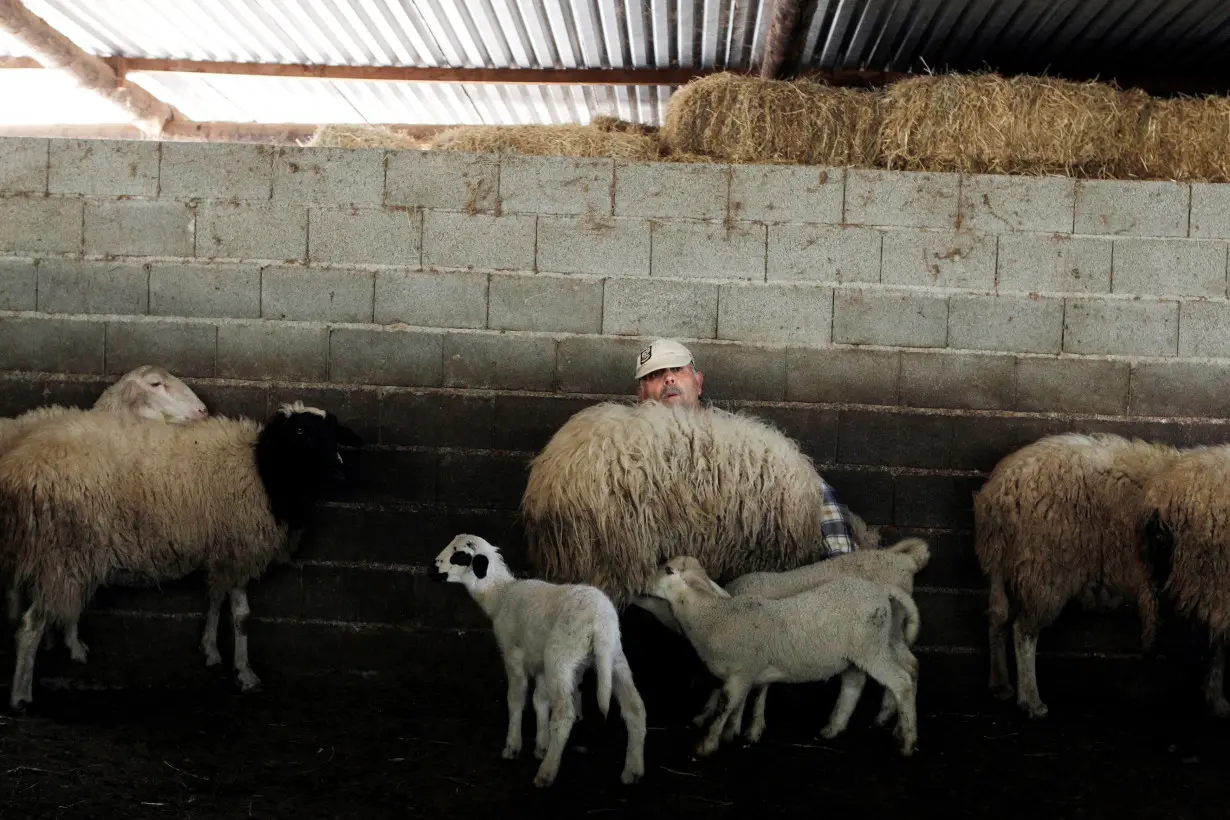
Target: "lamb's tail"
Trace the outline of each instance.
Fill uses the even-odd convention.
[[[607,717],[612,694],[613,668],[616,654],[620,651],[620,641],[618,621],[601,621],[594,626],[593,641],[597,682],[597,697],[599,707],[604,719]]]
[[[886,590],[895,605],[894,610],[904,610],[905,624],[904,633],[907,644],[913,645],[918,635],[920,627],[920,615],[916,604],[911,596],[894,586],[887,586]],[[894,612],[895,617],[899,614]]]
[[[928,565],[931,553],[928,544],[924,539],[916,537],[911,537],[900,540],[887,549],[892,552],[906,555],[911,558],[915,565],[914,572],[916,574]]]

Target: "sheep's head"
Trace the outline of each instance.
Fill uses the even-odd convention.
[[[204,402],[181,380],[162,367],[150,363],[131,369],[104,391],[94,404],[94,410],[106,410],[130,414],[138,418],[177,424],[183,424],[207,418],[209,414]]]
[[[686,555],[674,557],[662,564],[650,585],[650,595],[674,602],[684,599],[692,594],[698,594],[705,597],[730,598],[729,594],[709,577],[696,557]]]
[[[437,582],[460,583],[470,588],[475,587],[490,576],[493,565],[502,568],[502,559],[497,548],[479,536],[462,533],[455,536],[434,560],[431,572],[432,579]]]

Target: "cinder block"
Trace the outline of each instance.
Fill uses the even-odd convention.
[[[880,405],[897,405],[900,351],[873,350],[845,348],[809,349],[791,349],[787,350],[786,368],[787,374],[786,400],[804,402],[825,402]]]
[[[718,301],[717,338],[753,342],[816,345],[828,344],[831,340],[833,308],[833,287],[810,284],[720,284]]]
[[[773,223],[788,222],[823,223],[834,225],[841,223],[845,182],[845,169],[790,166],[733,165],[730,170],[730,219]]]
[[[854,226],[799,224],[768,225],[767,280],[813,280],[835,282],[880,282],[880,275],[883,232],[876,229]]]
[[[953,438],[948,466],[954,469],[976,470],[990,472],[1003,457],[1046,436],[1067,432],[1073,427],[1069,419],[1059,418],[991,415],[949,417],[955,422],[956,434]]]
[[[27,193],[44,194],[47,190],[49,155],[49,140],[44,138],[4,138],[0,152],[0,193]]]
[[[493,433],[493,449],[539,452],[569,418],[592,403],[589,399],[561,397],[557,392],[546,396],[514,394],[501,394],[494,396]]]
[[[86,139],[54,139],[50,143],[48,191],[52,194],[76,194],[113,197],[120,196],[142,196],[153,197],[158,194],[159,160],[160,141]]]
[[[1076,182],[1075,232],[1085,234],[1116,235],[1136,235],[1160,237],[1184,237],[1188,235],[1190,200],[1190,184],[1164,181],[1116,180],[1081,180]]]
[[[1192,183],[1189,234],[1192,238],[1223,239],[1230,239],[1230,191],[1224,183]]]
[[[996,251],[997,237],[993,234],[974,233],[963,231],[916,231],[894,230],[885,232],[880,281],[885,284],[917,285],[956,288],[993,289],[995,285]]]
[[[438,267],[495,270],[533,270],[535,257],[536,216],[531,215],[492,216],[483,214],[470,215],[463,213],[430,210],[424,214],[422,264],[428,268]]]
[[[947,347],[951,348],[1042,353],[1059,353],[1062,344],[1064,303],[1062,298],[1000,295],[954,295],[949,300]]]
[[[217,373],[218,377],[260,380],[307,381],[324,381],[328,379],[329,333],[327,328],[276,323],[267,321],[260,323],[223,323],[218,327],[217,350]]]
[[[488,297],[488,276],[482,273],[462,272],[408,272],[380,271],[375,274],[374,321],[379,324],[398,322],[425,327],[486,328]]]
[[[0,199],[0,252],[49,253],[80,253],[82,248],[83,218],[84,201],[71,199],[14,197]]]
[[[271,404],[275,407],[284,402],[302,401],[307,405],[333,412],[341,422],[352,429],[364,439],[365,445],[370,446],[380,443],[381,391],[377,388],[370,388],[347,386],[336,386],[274,385],[271,391]],[[348,464],[352,460],[343,454]]]
[[[923,468],[948,468],[953,451],[954,428],[956,420],[953,416],[930,413],[877,410],[855,410],[843,408],[840,412],[837,461],[847,464],[861,464],[877,466],[901,466]]]
[[[261,316],[266,319],[360,323],[373,321],[374,275],[371,271],[317,269],[313,268],[270,266],[263,269],[261,277]]]
[[[1173,356],[1177,353],[1179,306],[1177,301],[1155,301],[1120,299],[1093,299],[1071,298],[1066,301],[1065,314],[1064,352],[1080,354],[1108,354],[1138,356]]]
[[[103,373],[104,357],[105,322],[65,319],[0,317],[0,370],[22,370],[58,373]]]
[[[544,157],[509,154],[501,157],[499,169],[499,196],[501,213],[558,214],[608,216],[612,214],[612,194],[614,182],[614,159],[603,158]]]
[[[895,478],[894,523],[902,527],[933,527],[968,531],[973,528],[972,497],[982,480],[964,476],[925,475],[900,475]],[[979,630],[975,626],[977,614],[982,614],[985,603],[973,604],[977,597],[968,595],[943,595],[949,608],[965,607],[964,611],[959,610],[946,626],[953,633],[940,638],[933,633],[931,639],[949,645],[975,645]],[[922,599],[919,606],[929,617],[935,610],[928,606],[925,592],[915,597]]]
[[[728,212],[728,199],[730,184],[730,171],[727,166],[716,164],[681,164],[617,161],[615,167],[614,216],[631,216],[710,219],[726,219]]]
[[[1024,411],[1103,414],[1112,415],[1126,413],[1129,382],[1129,366],[1127,362],[1092,359],[1021,357],[1017,364],[1017,409]]]
[[[1180,307],[1178,355],[1186,357],[1230,357],[1230,304],[1223,302],[1190,301],[1181,303]]]
[[[333,382],[357,384],[416,386],[439,386],[442,380],[443,334],[401,330],[393,328],[365,329],[333,328],[330,340],[330,377]]]
[[[0,257],[0,310],[19,311],[36,311],[37,299],[37,275],[33,259],[21,257]]]
[[[107,324],[106,339],[106,372],[119,375],[143,364],[156,363],[165,367],[180,377],[212,377],[215,372],[215,361],[217,349],[217,328],[212,324],[169,321],[112,321]]]
[[[668,336],[681,336],[693,338],[712,338],[717,330],[718,285],[696,282],[616,277],[606,280],[604,287],[602,319],[602,332],[609,335]]]
[[[641,218],[612,218],[540,216],[537,221],[536,269],[540,271],[618,276],[648,276],[650,272],[650,222]]]
[[[38,308],[41,312],[80,314],[146,314],[148,310],[149,265],[133,262],[83,261],[77,260],[43,259],[38,262]]]
[[[968,230],[998,233],[1002,232],[1025,231],[1069,233],[1073,227],[1075,202],[1075,182],[1073,178],[986,174],[963,175],[961,186],[961,227]]]
[[[766,280],[767,226],[753,223],[722,223],[667,221],[655,221],[651,227],[651,275],[665,277],[694,277]]]
[[[389,152],[385,204],[461,211],[471,213],[497,213],[499,187],[499,172],[498,159],[495,155],[465,152],[400,150]]]
[[[256,264],[203,263],[197,264],[151,263],[149,278],[149,313],[154,315],[208,318],[227,318],[252,319],[261,317],[261,267]]]
[[[1093,293],[1109,293],[1111,289],[1112,241],[1089,237],[1073,237],[1062,234],[1002,234],[998,240],[998,286],[1000,291]]]
[[[494,425],[495,401],[492,396],[470,392],[422,390],[397,390],[385,394],[381,412],[381,443],[388,445],[443,447],[466,447],[490,449]]]
[[[1219,362],[1137,362],[1132,368],[1129,414],[1135,416],[1181,417],[1188,416],[1224,418],[1226,414],[1226,397],[1230,392],[1230,364]],[[1217,438],[1224,440],[1224,435]]]
[[[385,151],[381,149],[316,147],[279,147],[273,163],[272,199],[295,204],[309,202],[343,205],[380,205],[384,197],[385,171]]]
[[[704,396],[716,400],[779,401],[784,399],[786,378],[784,349],[763,347],[745,343],[734,344],[730,343],[698,341],[687,343],[696,360],[697,367],[704,373]]]
[[[189,257],[193,255],[195,240],[195,213],[186,203],[169,201],[107,200],[86,202],[84,216],[84,253],[119,256],[166,256]]]
[[[439,475],[439,503],[452,507],[516,510],[525,486],[529,457],[521,454],[446,452],[441,453]],[[424,579],[425,584],[433,583]]]
[[[556,332],[589,333],[602,333],[603,299],[603,281],[595,278],[537,274],[525,275],[492,273],[490,279],[488,325],[491,329]]]
[[[557,352],[557,378],[558,390],[565,393],[611,394],[619,396],[634,397],[636,391],[635,370],[638,353],[651,339],[602,336],[571,336],[560,340]]]
[[[1227,293],[1227,244],[1212,240],[1173,239],[1132,239],[1115,239],[1113,254],[1113,291],[1118,293],[1177,296],[1225,297]]]
[[[271,196],[273,165],[276,148],[266,145],[235,143],[205,143],[167,142],[162,145],[160,176],[160,196],[184,199],[269,200]]]
[[[1015,398],[1015,369],[1016,361],[1015,357],[967,353],[929,353],[903,351],[901,361],[900,402],[903,406],[972,409],[988,409],[1005,410],[1013,407]]]
[[[309,213],[309,257],[313,263],[384,264],[418,269],[421,265],[422,212],[415,209],[312,208]]]
[[[253,204],[210,201],[201,204],[197,213],[197,231],[196,256],[206,258],[229,258],[295,261],[305,258],[307,251],[308,216],[306,207],[290,204]]]
[[[846,180],[844,222],[850,224],[957,229],[960,175],[955,173],[909,172],[868,169],[848,169]]]
[[[835,290],[832,342],[846,344],[865,344],[910,347],[942,347],[946,345],[948,318],[948,297],[914,292],[839,287]]]
[[[449,333],[444,337],[443,362],[443,383],[444,387],[519,390],[547,392],[552,390],[555,376],[557,341],[551,337],[502,333]]]

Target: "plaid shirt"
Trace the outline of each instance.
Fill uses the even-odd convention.
[[[847,506],[839,502],[832,487],[824,482],[821,529],[828,551],[828,556],[832,557],[851,552],[856,548]]]

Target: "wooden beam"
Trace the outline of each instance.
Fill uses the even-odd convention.
[[[157,136],[175,115],[172,107],[157,99],[143,88],[125,82],[105,60],[85,52],[70,39],[26,8],[20,0],[0,0],[0,31],[6,32],[33,52],[38,63],[48,69],[60,71],[71,78],[82,88],[93,92],[114,103],[133,116],[138,127],[148,135]]]
[[[780,76],[792,43],[798,22],[802,15],[802,0],[773,0],[773,7],[771,21],[765,33],[763,57],[760,69],[760,77],[764,79],[776,79]]]
[[[286,123],[190,122],[174,120],[169,122],[160,136],[162,140],[194,142],[244,142],[283,145],[301,144],[311,138],[319,126],[312,124]],[[0,137],[40,137],[82,139],[143,139],[145,134],[133,124],[100,123],[96,124],[42,124],[0,125]],[[454,125],[393,125],[389,128],[419,139],[426,140]]]

